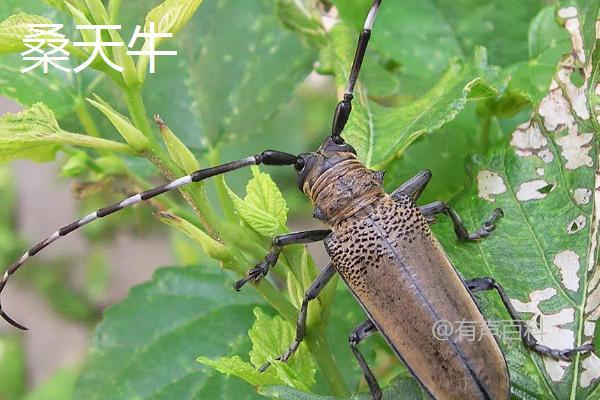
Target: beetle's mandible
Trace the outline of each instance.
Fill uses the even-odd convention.
[[[557,359],[570,360],[574,353],[592,351],[592,345],[562,350],[548,348],[538,343],[520,319],[503,288],[491,278],[462,279],[429,229],[429,225],[440,213],[450,216],[459,240],[476,241],[484,238],[492,232],[498,219],[502,217],[502,210],[496,209],[475,233],[468,233],[457,213],[441,201],[418,207],[414,204],[431,178],[429,171],[422,171],[389,195],[383,191],[383,173],[370,170],[357,159],[355,150],[341,136],[352,109],[353,94],[374,23],[382,0],[374,0],[361,33],[345,93],[335,110],[331,135],[316,152],[296,155],[270,150],[244,159],[197,171],[187,176],[130,197],[118,203],[98,210],[81,219],[61,228],[26,252],[20,259],[7,269],[0,280],[0,294],[11,276],[30,258],[58,239],[92,222],[130,206],[191,183],[251,165],[295,165],[298,185],[315,205],[314,216],[329,225],[330,229],[291,233],[276,237],[265,259],[249,271],[245,278],[235,283],[234,288],[239,291],[245,283],[260,281],[276,263],[281,250],[288,245],[323,241],[331,260],[306,293],[298,317],[296,339],[278,360],[286,362],[297,349],[305,336],[308,305],[336,273],[340,275],[368,316],[349,336],[351,349],[362,369],[373,398],[377,400],[383,395],[380,386],[358,348],[360,341],[375,333],[380,333],[428,394],[435,399],[484,399],[505,400],[510,398],[510,383],[508,369],[499,345],[491,333],[472,295],[476,291],[496,289],[512,318],[519,325],[524,344],[532,350]],[[433,327],[442,321],[468,321],[474,324],[479,341],[468,340],[453,334],[442,340],[434,336]],[[27,329],[6,315],[0,304],[0,315],[16,328]],[[266,370],[270,364],[265,364],[260,371]]]

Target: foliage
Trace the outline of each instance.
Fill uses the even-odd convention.
[[[409,1],[383,3],[357,89],[354,110],[344,134],[368,167],[389,170],[384,186],[391,191],[419,169],[430,168],[435,176],[422,201],[442,200],[452,203],[472,231],[498,206],[507,214],[489,240],[471,244],[457,243],[450,223],[441,217],[433,230],[464,278],[490,276],[503,284],[515,306],[533,325],[540,320],[548,335],[539,339],[551,347],[567,348],[592,341],[600,303],[600,271],[597,267],[598,217],[598,100],[598,0],[565,1],[552,6],[540,1]],[[49,0],[25,2],[4,0],[0,6],[0,94],[21,103],[25,111],[0,117],[0,163],[22,158],[48,163],[64,153],[63,174],[103,189],[117,181],[140,189],[157,172],[167,180],[203,167],[277,147],[292,153],[310,151],[327,132],[334,103],[332,86],[325,90],[303,83],[312,71],[331,76],[338,94],[344,88],[356,41],[371,0],[312,0],[192,1]],[[274,360],[293,341],[294,325],[303,294],[319,271],[303,246],[286,247],[272,273],[273,277],[233,294],[230,284],[266,255],[272,236],[288,231],[289,212],[298,202],[291,171],[269,174],[255,166],[250,172],[216,178],[211,183],[182,188],[180,197],[156,198],[157,219],[191,239],[201,253],[199,265],[160,269],[150,282],[132,289],[127,299],[106,311],[103,321],[96,329],[88,357],[75,383],[75,372],[60,373],[30,398],[74,397],[128,399],[197,398],[363,399],[367,389],[347,344],[346,336],[365,316],[349,294],[331,284],[309,308],[307,338],[287,365]],[[110,32],[106,39],[126,38],[135,25],[153,22],[176,35],[158,43],[162,49],[178,49],[179,56],[158,59],[158,74],[147,74],[148,57],[130,57],[117,47],[106,52],[126,68],[121,74],[96,61],[79,76],[57,72],[20,74],[22,39],[31,20],[64,23],[67,35],[76,38],[75,22],[120,23],[124,33]],[[508,337],[500,337],[510,370],[513,397],[521,399],[545,398],[597,398],[600,385],[600,359],[595,355],[578,355],[571,364],[539,357]],[[425,395],[381,340],[373,339],[362,345],[378,376],[384,377],[386,399],[423,399]],[[491,293],[477,295],[489,320],[508,319],[498,297]],[[15,387],[0,387],[0,397],[17,398],[23,394],[22,368],[5,372],[14,377]],[[20,347],[9,338],[10,351],[11,365],[21,363]],[[87,50],[70,48],[74,64],[88,58]],[[267,361],[274,365],[261,375],[255,369]],[[324,21],[333,16],[338,20],[331,30]],[[149,110],[160,114],[152,128]],[[337,13],[325,9],[332,2]]]

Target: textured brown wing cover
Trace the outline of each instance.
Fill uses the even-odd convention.
[[[334,225],[332,234],[325,243],[333,264],[372,320],[397,354],[435,399],[508,399],[510,394],[508,373],[503,355],[472,297],[430,230],[426,221],[408,196],[396,202],[387,194],[373,204]],[[455,335],[448,340],[437,340],[432,333],[433,324],[441,320],[449,321],[456,327],[458,321],[467,321],[475,330],[476,340]]]

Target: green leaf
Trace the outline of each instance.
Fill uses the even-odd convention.
[[[18,13],[20,14],[13,15],[0,23],[0,55],[20,52],[26,49],[26,47],[23,42],[24,37],[32,33],[28,25],[37,24],[50,24],[51,21],[43,17],[34,15],[30,15],[23,13]]]
[[[464,0],[440,2],[433,0],[407,0],[407,1],[383,3],[377,20],[374,27],[368,58],[380,58],[386,66],[396,65],[395,69],[402,77],[402,85],[400,90],[403,95],[419,96],[441,78],[449,63],[456,58],[466,61],[477,46],[487,47],[491,64],[504,66],[528,59],[527,38],[528,24],[544,4],[544,2],[512,0],[484,2],[476,0]],[[343,21],[352,25],[357,35],[363,24],[369,8],[372,4],[372,0],[334,0]]]
[[[234,204],[236,210],[245,222],[257,232],[266,237],[272,237],[285,230],[288,209],[282,195],[277,186],[268,174],[260,172],[259,168],[255,166],[252,169],[253,179],[248,182],[246,189],[247,193],[244,199],[239,198],[231,189],[227,188],[228,193]]]
[[[296,334],[294,326],[279,316],[271,317],[264,313],[260,308],[256,308],[254,312],[256,320],[248,334],[253,343],[250,358],[253,365],[260,366],[269,361],[275,370],[280,381],[288,386],[307,390],[315,383],[315,364],[305,344],[301,344],[294,356],[285,364],[274,359],[287,350],[294,339]]]
[[[177,137],[160,117],[159,115],[155,115],[154,119],[158,126],[162,135],[169,154],[175,163],[189,174],[200,169],[200,165],[196,158],[182,141]]]
[[[45,162],[53,159],[61,144],[88,147],[130,153],[132,153],[128,146],[107,140],[66,132],[60,129],[52,111],[41,102],[26,110],[14,114],[8,113],[0,117],[0,163],[19,158],[27,158],[39,162]]]
[[[411,377],[401,376],[396,378],[391,382],[390,386],[384,389],[382,400],[425,400],[428,398],[421,390]],[[282,400],[331,400],[342,399],[339,397],[326,396],[304,392],[299,390],[283,386],[268,386],[266,387],[259,387],[259,393],[265,396]],[[354,394],[353,396],[344,399],[349,400],[368,400],[372,399],[371,393]]]
[[[0,376],[2,376],[2,380],[0,380],[0,398],[4,400],[16,400],[21,398],[25,389],[25,356],[23,347],[21,342],[16,336],[6,336],[4,335],[0,337]]]
[[[286,385],[308,391],[315,382],[315,364],[304,344],[297,351],[288,363],[282,363],[274,360],[275,357],[283,353],[292,342],[295,336],[295,330],[291,324],[285,321],[279,316],[271,317],[264,313],[259,307],[254,310],[256,320],[248,334],[252,341],[253,347],[250,353],[251,363],[241,360],[238,356],[222,358],[216,361],[201,356],[198,361],[228,375],[233,375],[243,379],[254,386],[277,385]],[[273,363],[265,372],[261,373],[257,369],[267,362]]]
[[[86,9],[86,5],[85,0],[42,0],[45,2],[49,4],[54,7],[63,11],[67,11],[67,4],[70,4],[69,3],[73,5],[78,9],[83,11]]]
[[[403,153],[418,137],[438,129],[446,123],[454,119],[465,106],[468,99],[478,99],[497,96],[503,91],[505,84],[497,68],[488,66],[485,49],[477,47],[473,58],[467,63],[453,62],[449,69],[430,91],[417,100],[404,106],[392,107],[380,105],[368,99],[368,88],[358,84],[353,106],[354,110],[344,132],[345,139],[355,147],[359,157],[369,167],[382,165],[395,156]],[[347,27],[339,23],[332,33],[331,49],[336,55],[336,80],[339,87],[345,87],[348,69],[355,44]]]
[[[243,360],[238,356],[234,356],[232,357],[225,357],[215,360],[205,357],[199,357],[197,361],[212,368],[213,368],[221,373],[229,376],[231,375],[240,378],[254,386],[258,386],[278,384],[282,383],[279,378],[278,378],[274,369],[269,369],[263,373],[259,372],[255,366]]]
[[[0,162],[5,162],[19,158],[28,158],[38,162],[48,161],[53,159],[58,149],[57,136],[60,132],[60,129],[52,111],[42,104],[36,104],[31,108],[15,114],[8,113],[0,118]],[[53,137],[55,140],[48,140]]]
[[[112,108],[111,105],[95,94],[94,100],[88,98],[87,101],[104,114],[111,122],[124,139],[135,149],[140,151],[145,149],[148,145],[148,141],[142,132],[133,125],[129,119]]]
[[[166,212],[161,212],[157,214],[157,218],[161,221],[171,226],[175,227],[200,244],[207,255],[213,259],[221,261],[226,265],[230,265],[234,261],[232,253],[226,246],[213,239],[199,228],[182,218]]]
[[[72,74],[68,74],[50,67],[49,73],[45,74],[39,68],[26,74],[19,72],[22,68],[31,65],[31,61],[24,61],[19,54],[0,55],[0,95],[12,99],[25,108],[42,101],[55,113],[57,119],[61,120],[65,115],[72,114],[75,108],[75,101],[85,80],[78,79]],[[0,5],[0,20],[16,13],[21,13],[38,16],[43,19],[58,24],[62,24],[66,27],[60,32],[71,38],[71,31],[74,26],[69,16],[58,12],[57,10],[41,1],[1,0]],[[68,62],[62,65],[69,66]]]
[[[92,341],[89,355],[75,389],[73,398],[106,399],[109,393],[111,399],[164,399],[183,398],[192,399],[233,398],[247,400],[259,398],[250,387],[236,378],[227,378],[193,361],[198,354],[211,358],[217,358],[232,354],[243,354],[248,352],[248,341],[245,334],[253,322],[252,310],[260,301],[248,292],[236,293],[231,289],[231,280],[221,272],[194,266],[185,268],[170,268],[158,270],[151,282],[132,289],[127,299],[106,311],[105,319],[97,328]]]
[[[278,16],[288,28],[297,32],[301,35],[316,43],[314,44],[323,45],[326,37],[325,30],[322,25],[321,20],[321,14],[319,1],[313,0],[277,0],[276,4]]]
[[[174,35],[178,34],[189,22],[198,8],[202,4],[203,0],[166,0],[148,13],[146,17],[146,23],[145,27],[148,32],[150,22],[155,23],[156,32],[170,33]],[[155,48],[158,48],[165,38],[157,38],[155,42]]]
[[[546,7],[532,20],[529,30],[529,60],[514,64],[507,68],[507,73],[512,76],[509,88],[527,97],[532,103],[537,104],[546,94],[549,83],[555,71],[557,62],[560,58],[570,47],[570,39],[566,31],[560,27],[556,20],[555,13],[556,7]]]
[[[311,71],[317,52],[283,27],[277,16],[271,0],[244,1],[228,0],[217,0],[204,3],[183,31],[175,36],[169,44],[169,50],[178,48],[179,56],[159,58],[158,74],[147,75],[144,93],[148,111],[160,113],[185,144],[192,148],[216,147],[235,140],[236,146],[261,133],[268,119],[289,101],[296,87]],[[133,2],[123,3],[123,14],[136,15]],[[163,93],[178,93],[165,103]]]
[[[449,256],[466,279],[489,275],[504,286],[513,305],[534,328],[533,333],[542,344],[554,348],[570,348],[592,341],[600,296],[598,259],[599,219],[595,210],[599,205],[595,190],[598,186],[598,137],[597,110],[591,104],[597,84],[598,48],[576,46],[565,54],[558,64],[553,80],[529,121],[524,121],[484,157],[475,157],[472,162],[473,179],[469,186],[452,204],[472,231],[498,206],[504,210],[505,216],[489,239],[477,243],[458,245],[450,222],[441,219],[434,228]],[[571,364],[540,356],[524,347],[519,339],[502,336],[501,341],[509,366],[513,396],[520,399],[541,398],[597,398],[600,391],[600,357],[594,354],[578,355]],[[591,8],[568,8],[567,26],[575,44],[588,42],[585,35],[595,34],[586,24],[595,21],[579,20],[579,16],[598,15],[598,2]],[[484,310],[489,320],[507,320],[508,316],[497,295],[480,293],[477,297],[485,304]],[[581,65],[584,75],[582,86],[578,88],[571,80]],[[557,13],[566,13],[563,7]]]
[[[96,25],[104,25],[109,23],[109,17],[107,12],[101,0],[85,0],[88,9]]]

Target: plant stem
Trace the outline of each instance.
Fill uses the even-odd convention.
[[[78,118],[86,133],[91,136],[96,137],[101,137],[101,135],[87,107],[87,102],[80,98],[76,98],[75,111]]]
[[[140,88],[128,88],[126,92],[126,99],[132,121],[136,127],[142,131],[149,141],[149,149],[152,154],[151,160],[158,166],[167,177],[182,176],[183,172],[170,158],[161,146],[156,137],[152,133],[146,113]],[[343,378],[336,364],[330,349],[324,337],[307,337],[307,344],[325,378],[336,396],[349,396],[349,391]],[[216,240],[220,240],[218,232],[221,225],[215,215],[204,190],[192,190],[188,187],[181,190],[194,200],[192,206],[198,213],[200,219],[208,234]],[[296,320],[298,311],[283,295],[279,290],[265,279],[254,285],[259,294],[287,320],[293,324]],[[240,268],[235,271],[242,275],[246,272]],[[243,260],[244,256],[240,254],[239,260]]]
[[[323,376],[331,388],[334,395],[338,397],[350,397],[350,392],[333,356],[330,348],[326,340],[323,335],[316,336],[310,335],[306,337],[306,343],[310,351],[318,365]]]
[[[214,181],[216,190],[220,205],[226,219],[230,222],[236,221],[237,219],[234,209],[233,204],[227,193],[225,185],[224,176],[217,176]],[[217,165],[220,160],[219,153],[218,149],[213,149],[209,151],[207,158],[211,166]]]
[[[64,144],[69,144],[77,146],[93,148],[99,150],[104,150],[112,152],[123,153],[133,155],[137,155],[138,153],[128,145],[110,140],[72,133],[66,131],[62,131],[56,136],[43,137],[37,140],[38,143],[42,142]]]
[[[115,23],[117,19],[119,13],[122,0],[110,0],[108,8],[109,16],[111,23]]]
[[[152,154],[150,159],[161,171],[168,179],[174,179],[186,175],[184,171],[173,162],[170,157],[160,144],[156,136],[152,132],[143,101],[141,89],[138,87],[131,87],[126,90],[126,100],[131,118],[134,124],[148,139],[149,149]],[[217,234],[218,220],[210,204],[205,191],[200,185],[196,185],[193,190],[189,187],[182,187],[181,191],[184,195],[185,199],[196,212],[206,232],[215,240],[219,240],[219,235]]]

